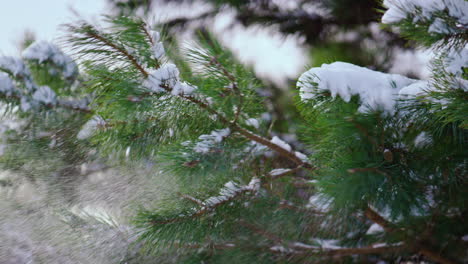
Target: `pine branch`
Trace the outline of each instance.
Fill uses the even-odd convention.
[[[123,48],[118,46],[111,41],[106,38],[105,37],[98,34],[93,31],[86,31],[85,34],[89,37],[99,41],[110,47],[125,57],[142,73],[145,78],[149,76],[148,72],[138,63],[137,59],[126,50]]]

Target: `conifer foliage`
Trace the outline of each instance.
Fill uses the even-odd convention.
[[[297,107],[302,116],[297,141],[275,132],[265,101],[258,89],[260,84],[251,71],[240,63],[212,37],[201,34],[198,47],[182,51],[173,43],[165,41],[165,36],[139,19],[126,17],[106,17],[105,28],[82,21],[67,25],[66,43],[80,67],[54,45],[44,42],[35,42],[23,52],[21,58],[0,57],[0,91],[9,115],[27,124],[8,135],[1,163],[14,168],[18,158],[44,160],[35,151],[51,144],[69,153],[61,157],[61,162],[73,164],[94,159],[146,160],[157,163],[161,170],[177,179],[177,190],[154,204],[144,205],[135,220],[143,251],[169,263],[325,263],[338,262],[355,263],[403,260],[417,256],[432,263],[457,263],[467,261],[468,226],[463,221],[468,218],[467,163],[468,53],[467,33],[468,3],[462,0],[425,1],[387,0],[383,21],[388,27],[398,28],[402,35],[434,50],[431,80],[416,80],[399,75],[382,73],[347,63],[336,62],[306,71],[298,80]],[[19,146],[39,146],[23,153],[17,152]]]

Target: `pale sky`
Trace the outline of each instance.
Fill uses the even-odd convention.
[[[61,35],[57,27],[61,24],[72,21],[74,16],[71,8],[88,16],[101,13],[104,8],[105,0],[0,0],[0,54],[9,55],[18,55],[17,43],[24,34],[25,30],[33,31],[36,35],[37,39],[46,40],[52,40]]]

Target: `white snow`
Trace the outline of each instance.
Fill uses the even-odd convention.
[[[187,95],[191,95],[197,88],[185,82],[178,81],[174,86],[170,93],[173,95],[182,95],[180,94]]]
[[[429,26],[428,31],[430,33],[437,33],[446,34],[453,33],[453,31],[445,22],[445,21],[439,18],[435,18],[432,24]]]
[[[419,21],[433,21],[428,32],[443,33],[449,33],[452,31],[447,22],[440,18],[432,17],[439,12],[447,12],[453,18],[457,20],[460,24],[464,25],[468,24],[468,1],[462,0],[384,0],[384,6],[388,8],[382,18],[382,23],[389,24],[397,23],[413,15],[413,23],[417,23]]]
[[[230,135],[230,129],[228,128],[224,128],[226,129],[215,130],[210,133],[211,134],[206,134],[199,136],[200,141],[195,145],[194,150],[196,152],[205,154],[209,152],[212,147],[217,143],[221,143],[223,139]]]
[[[416,148],[420,148],[430,144],[432,143],[432,138],[425,132],[421,132],[414,140],[414,145]]]
[[[260,189],[261,183],[260,179],[256,177],[253,177],[249,183],[246,187],[244,187],[246,190],[257,191]]]
[[[151,48],[153,55],[155,59],[159,60],[164,56],[165,52],[164,46],[162,42],[159,40],[161,40],[160,33],[157,31],[149,30],[151,39],[153,44]]]
[[[367,231],[366,234],[369,235],[373,235],[384,232],[384,229],[379,225],[375,223],[374,224],[373,223]]]
[[[20,104],[20,109],[24,112],[25,112],[29,111],[32,107],[32,102],[26,97],[21,97]]]
[[[372,245],[373,248],[377,248],[391,246],[400,246],[404,244],[403,242],[396,242],[398,243],[393,243],[389,245],[390,244],[384,243],[376,243]]]
[[[260,183],[261,183],[259,178],[253,177],[249,183],[249,184],[245,186],[241,186],[238,184],[232,181],[227,182],[221,190],[219,196],[214,196],[209,198],[203,202],[207,207],[212,207],[216,206],[221,203],[229,200],[233,198],[239,194],[240,193],[247,191],[251,191],[255,192],[259,190],[260,188]]]
[[[245,147],[244,152],[247,153],[252,154],[250,155],[257,156],[262,155],[269,150],[269,148],[263,145],[253,141],[251,141],[247,144],[249,145]]]
[[[293,250],[280,245],[276,245],[269,248],[271,249],[269,250],[278,252],[283,253],[290,253],[295,251]]]
[[[277,176],[282,174],[285,173],[289,172],[292,169],[277,168],[279,169],[274,169],[268,173],[272,176]]]
[[[77,135],[77,138],[82,140],[85,139],[86,139],[92,136],[98,128],[99,126],[103,126],[106,123],[103,118],[97,115],[95,115],[89,120],[85,123]]]
[[[22,52],[22,58],[29,60],[36,60],[40,63],[47,61],[50,61],[61,68],[62,68],[64,77],[68,78],[72,77],[77,74],[78,70],[77,66],[71,58],[63,53],[57,46],[48,42],[44,41],[36,41],[27,48]]]
[[[312,245],[310,245],[300,242],[294,242],[293,245],[295,247],[305,249],[317,249],[317,247]]]
[[[245,121],[246,125],[254,127],[256,129],[258,129],[260,125],[259,121],[257,121],[259,120],[254,118],[250,118]]]
[[[6,73],[2,72],[0,72],[0,92],[5,94],[8,96],[12,94],[12,93],[15,89],[15,87],[12,81]]]
[[[301,161],[305,162],[309,162],[309,160],[307,156],[308,155],[306,155],[303,153],[296,151],[294,152],[296,157],[300,159]]]
[[[343,247],[337,245],[339,242],[339,240],[333,239],[324,239],[314,238],[313,240],[321,246],[321,248],[326,249],[339,249]]]
[[[29,70],[21,59],[9,56],[1,56],[0,59],[0,68],[4,69],[12,73],[13,75],[18,76],[29,76],[30,74]]]
[[[427,90],[429,90],[430,85],[429,81],[417,81],[407,86],[402,88],[398,93],[400,99],[407,99],[412,98],[423,95],[425,94]]]
[[[394,74],[387,74],[375,71],[348,63],[340,62],[335,62],[330,64],[324,64],[320,67],[313,68],[301,75],[297,85],[299,87],[301,99],[304,101],[315,98],[320,91],[329,91],[334,99],[338,95],[346,102],[350,101],[352,96],[358,95],[361,103],[358,112],[368,112],[374,110],[381,110],[392,115],[395,106],[398,93],[400,89],[417,81],[400,75]]]
[[[314,209],[324,213],[328,212],[331,208],[332,203],[332,199],[321,193],[317,193],[309,198],[309,201],[307,205],[305,206],[308,208]]]
[[[169,88],[173,88],[178,82],[179,76],[179,72],[178,68],[173,64],[169,63],[162,66],[158,69],[154,70],[149,74],[148,78],[144,81],[143,86],[148,89],[152,91],[157,93],[166,91],[160,85],[165,85],[169,87]]]
[[[274,145],[275,144],[288,151],[291,151],[292,149],[290,145],[276,136],[274,136],[271,141]]]
[[[32,96],[32,99],[36,101],[40,102],[47,105],[52,105],[56,104],[56,100],[57,101],[55,92],[49,87],[47,86],[41,86],[36,90]]]
[[[446,70],[450,73],[455,74],[453,75],[459,76],[464,73],[463,72],[463,68],[468,68],[468,44],[466,44],[464,48],[459,51],[455,50],[449,50],[446,61],[447,61]]]
[[[160,60],[165,53],[165,50],[163,44],[164,43],[159,42],[157,43],[155,43],[152,47],[153,54],[156,59]]]

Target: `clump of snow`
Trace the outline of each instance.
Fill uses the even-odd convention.
[[[328,212],[331,208],[332,204],[332,199],[321,193],[316,193],[318,194],[315,194],[309,198],[309,203],[305,206],[308,208],[314,209],[324,213]]]
[[[152,91],[157,93],[166,91],[161,85],[167,86],[169,88],[173,88],[177,84],[179,77],[179,71],[175,64],[168,63],[157,69],[151,72],[146,80],[144,81],[143,86]]]
[[[202,153],[206,154],[206,153],[210,152],[211,148],[217,143],[221,143],[223,139],[230,135],[230,131],[231,132],[229,128],[224,128],[226,129],[215,130],[210,133],[211,134],[206,134],[199,136],[200,141],[195,145],[194,150],[195,152]]]
[[[187,95],[191,95],[196,89],[197,88],[185,82],[178,81],[174,86],[170,93],[173,95],[182,95],[180,94]]]
[[[315,98],[320,91],[329,91],[334,99],[338,95],[346,102],[350,101],[352,96],[358,95],[361,103],[358,112],[367,112],[375,110],[381,110],[390,114],[394,113],[397,96],[400,90],[416,81],[400,75],[394,74],[387,74],[375,71],[348,63],[340,62],[335,62],[330,64],[324,64],[320,67],[313,68],[301,75],[297,85],[299,87],[301,99],[304,101]]]
[[[77,138],[82,140],[91,137],[99,127],[100,126],[104,126],[106,123],[104,119],[102,117],[95,115],[89,120],[85,123],[77,135]]]
[[[24,112],[26,112],[33,108],[33,102],[28,98],[23,96],[22,98],[21,96],[20,105],[20,109]]]
[[[253,141],[251,141],[247,144],[249,145],[245,147],[244,152],[247,153],[248,153],[254,156],[259,156],[265,154],[265,152],[269,151],[269,148],[263,145]]]
[[[246,125],[251,126],[257,129],[259,128],[260,124],[258,120],[259,119],[252,118],[250,118],[245,121]]]
[[[7,95],[8,96],[12,94],[14,92],[15,88],[15,87],[12,81],[6,73],[2,72],[0,72],[0,92]]]
[[[468,24],[468,2],[463,0],[385,0],[383,4],[388,8],[382,18],[382,23],[389,24],[397,23],[409,17],[413,16],[413,23],[416,23],[420,21],[433,21],[429,28],[429,32],[446,34],[452,32],[453,28],[451,28],[447,22],[440,18],[436,17],[434,19],[434,15],[441,12],[448,12],[448,15],[457,20],[462,25]]]
[[[29,70],[21,59],[9,56],[1,56],[0,59],[0,68],[4,69],[12,73],[13,75],[18,76],[29,76],[30,74]]]
[[[428,31],[430,33],[439,33],[446,34],[453,33],[453,30],[449,27],[447,25],[443,20],[439,18],[435,18],[433,23],[429,26]]]
[[[160,33],[157,31],[150,31],[150,33],[153,45],[152,45],[151,49],[153,53],[153,56],[158,60],[165,54],[165,50],[162,41],[161,43]]]
[[[430,85],[429,81],[417,81],[407,86],[402,88],[398,93],[399,98],[402,99],[406,99],[413,98],[419,96],[424,95],[428,89],[429,89]]]
[[[308,155],[306,155],[303,153],[296,151],[294,152],[296,157],[298,158],[303,162],[309,162],[309,160],[307,156]]]
[[[432,138],[425,132],[421,132],[414,140],[414,146],[417,148],[421,148],[428,145],[432,143]]]
[[[247,186],[244,187],[245,190],[257,191],[261,188],[260,187],[261,182],[259,178],[255,177],[253,177]]]
[[[271,170],[269,174],[272,176],[277,176],[288,172],[292,169],[277,168],[279,169],[273,169],[272,172]]]
[[[33,100],[40,102],[47,105],[55,105],[57,100],[56,99],[56,95],[55,93],[50,87],[46,86],[41,86],[36,90],[32,96]]]
[[[274,136],[271,141],[274,145],[275,144],[288,151],[291,151],[292,149],[290,145],[276,136]]]
[[[62,68],[64,77],[69,78],[75,76],[78,72],[77,66],[71,58],[63,53],[58,47],[46,41],[37,41],[32,44],[27,48],[23,51],[22,56],[25,59],[32,60],[36,60],[40,63],[47,61],[49,61]]]
[[[317,249],[317,247],[312,245],[310,245],[300,242],[294,242],[292,245],[297,248],[306,249]]]
[[[403,242],[398,242],[396,243],[389,244],[385,243],[376,243],[372,245],[373,248],[377,248],[391,246],[400,246],[404,244]]]
[[[255,192],[260,189],[260,183],[261,183],[259,178],[253,177],[248,185],[242,186],[232,181],[227,182],[221,190],[219,196],[214,196],[209,198],[202,203],[209,207],[214,207],[221,203],[228,201],[235,197],[241,193],[248,191]]]
[[[160,41],[160,32],[154,30],[150,30],[151,40],[152,38],[153,43],[156,43]]]
[[[343,247],[336,245],[339,244],[339,240],[333,239],[323,239],[315,238],[313,239],[315,243],[319,244],[322,249],[339,249]]]
[[[90,110],[89,105],[89,99],[87,98],[82,98],[80,99],[73,99],[75,100],[69,99],[58,99],[58,104],[62,106],[67,106],[74,109],[88,110],[88,111]]]
[[[468,44],[466,44],[464,48],[458,51],[458,50],[453,49],[448,51],[446,62],[447,60],[446,70],[450,73],[454,74],[455,76],[459,76],[464,73],[463,72],[463,68],[468,68]]]
[[[373,235],[384,232],[384,229],[379,225],[375,223],[374,224],[373,223],[367,231],[366,234],[369,235]]]
[[[159,42],[155,44],[152,47],[153,54],[156,59],[160,60],[165,53],[165,50],[163,44],[164,43]]]

